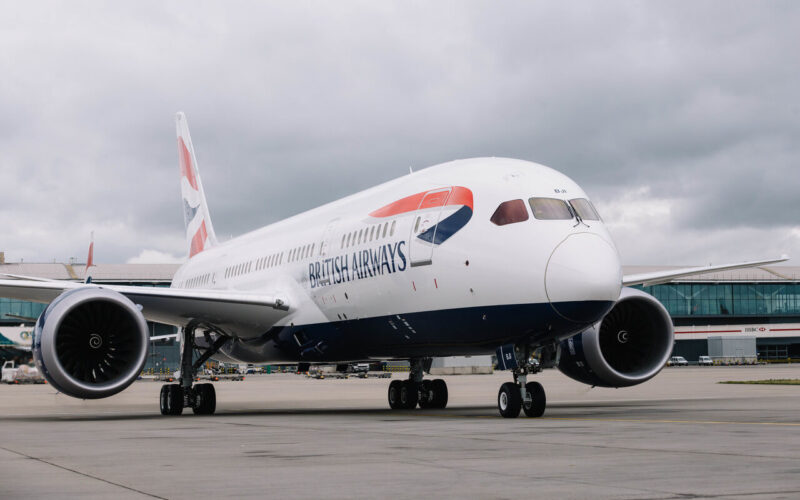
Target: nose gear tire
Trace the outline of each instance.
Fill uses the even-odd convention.
[[[530,397],[530,401],[526,401],[523,405],[523,410],[528,417],[540,417],[544,414],[546,406],[546,396],[542,385],[537,382],[530,382],[526,384],[526,391]]]
[[[502,385],[498,393],[498,409],[502,417],[507,418],[514,418],[518,417],[522,406],[522,399],[519,386],[511,382],[507,382]]]

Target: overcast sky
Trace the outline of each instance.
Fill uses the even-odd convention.
[[[544,163],[570,176],[586,190],[611,228],[625,264],[696,264],[737,261],[791,254],[797,266],[800,252],[800,2],[735,2],[729,0],[708,2],[239,2],[53,2],[5,2],[0,9],[0,247],[10,261],[40,262],[85,259],[90,231],[95,230],[95,262],[166,262],[186,258],[174,124],[175,111],[186,112],[217,235],[226,239],[417,169],[454,159],[481,156],[506,156]]]

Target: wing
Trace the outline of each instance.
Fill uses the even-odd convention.
[[[785,255],[777,259],[745,262],[736,264],[713,265],[697,267],[677,269],[655,272],[627,275],[623,276],[623,286],[642,285],[646,286],[669,282],[676,278],[706,273],[714,271],[721,271],[742,268],[755,267],[787,261],[789,257]]]
[[[142,313],[147,320],[182,327],[193,321],[209,323],[224,330],[247,336],[265,331],[289,313],[289,307],[284,299],[272,295],[235,292],[216,290],[181,289],[158,287],[101,285],[60,281],[0,280],[0,296],[33,302],[48,303],[65,291],[83,287],[106,288],[122,294],[141,307]]]

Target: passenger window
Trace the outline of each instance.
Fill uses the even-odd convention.
[[[386,237],[389,224],[388,221],[384,224],[382,238],[384,238]]]
[[[419,226],[421,218],[418,216],[416,219],[414,229],[414,233],[417,233]]]
[[[528,211],[522,199],[516,199],[503,202],[497,208],[489,220],[496,225],[501,226],[525,221],[529,219]]]
[[[376,226],[373,225],[371,228],[370,233],[369,241],[372,241],[375,233]]]
[[[530,198],[529,202],[535,218],[541,220],[567,220],[573,218],[573,214],[568,205],[564,200],[552,198]]]
[[[395,231],[396,220],[393,220],[391,226],[390,232],[390,236],[393,236]]]
[[[597,221],[601,220],[599,215],[590,201],[586,199],[581,198],[579,199],[574,199],[569,201],[573,209],[581,219],[586,220],[592,220]]]
[[[358,244],[361,244],[362,240],[363,233],[363,229],[360,229],[358,235]]]

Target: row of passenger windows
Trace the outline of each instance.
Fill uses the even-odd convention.
[[[567,201],[555,198],[540,198],[532,197],[527,200],[533,213],[534,218],[541,220],[566,220],[578,217],[583,220],[599,221],[600,217],[594,207],[589,200],[582,198],[574,199]],[[530,217],[525,203],[521,198],[501,203],[490,218],[491,222],[499,226],[526,221]]]
[[[200,275],[192,278],[186,281],[184,286],[187,288],[196,288],[204,286],[210,283],[212,278],[212,273],[205,273],[207,274]]]
[[[274,253],[254,260],[227,267],[225,271],[225,279],[281,265],[283,262],[285,253],[287,263],[299,261],[312,257],[317,248],[315,243],[293,248],[287,252]],[[396,220],[379,224],[343,234],[339,248],[345,248],[394,235],[396,224]],[[211,274],[199,277],[206,281],[187,281],[187,287],[200,286],[209,282]],[[323,244],[321,244],[319,251],[321,256]]]
[[[373,226],[343,234],[340,245],[340,248],[346,248],[363,243],[384,238],[393,236],[395,231],[396,224],[396,220],[392,220],[390,225],[388,221],[383,224],[371,225]]]

